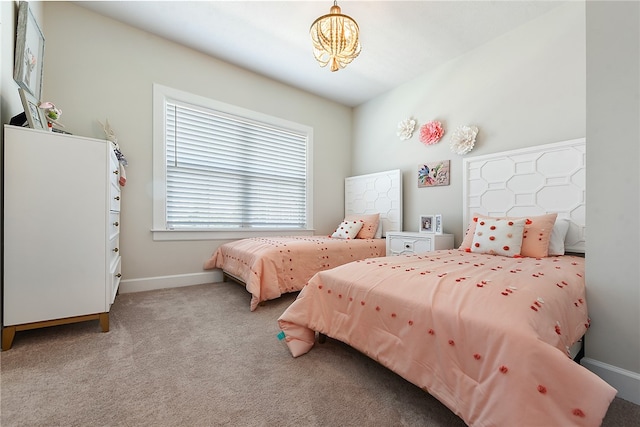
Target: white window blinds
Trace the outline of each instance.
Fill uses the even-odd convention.
[[[166,185],[166,224],[168,229],[223,229],[227,230],[274,229],[305,229],[307,225],[307,134],[214,110],[165,101]]]

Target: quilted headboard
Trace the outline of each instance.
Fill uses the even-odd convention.
[[[463,222],[465,230],[472,215],[476,213],[494,216],[530,216],[558,212],[558,218],[570,219],[570,226],[565,241],[565,247],[568,252],[585,253],[585,224],[586,144],[584,138],[572,140],[463,159]]]
[[[365,214],[380,213],[380,218],[382,225],[382,235],[385,236],[387,231],[402,231],[402,175],[400,169],[345,178],[345,216],[353,214]]]

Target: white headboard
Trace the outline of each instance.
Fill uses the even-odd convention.
[[[398,169],[388,171],[345,178],[345,215],[380,213],[380,218],[382,225],[382,235],[385,236],[387,231],[402,231],[402,207],[403,203],[402,194],[402,172]]]
[[[559,218],[570,219],[570,226],[565,242],[565,247],[568,252],[585,252],[585,224],[586,146],[584,138],[463,159],[463,222],[465,230],[473,213],[495,216],[531,216],[557,212]]]

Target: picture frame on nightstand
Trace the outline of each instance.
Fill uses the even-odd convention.
[[[435,217],[434,233],[439,235],[443,234],[443,230],[442,215],[440,214],[436,214]]]
[[[435,215],[420,215],[419,232],[422,233],[435,233]]]

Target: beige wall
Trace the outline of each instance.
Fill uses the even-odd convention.
[[[586,265],[587,297],[592,324],[586,340],[587,358],[583,363],[617,388],[621,397],[640,404],[640,174],[638,166],[640,159],[640,2],[588,1],[586,10],[587,82],[587,216],[588,227]]]
[[[123,191],[121,244],[123,260],[123,290],[140,289],[167,282],[161,279],[172,275],[168,282],[178,283],[177,275],[188,276],[183,284],[203,281],[202,264],[222,241],[199,241],[157,242],[152,240],[151,230],[152,222],[152,84],[157,83],[314,127],[314,225],[318,233],[326,234],[343,218],[343,179],[350,174],[349,146],[351,131],[351,109],[292,88],[104,17],[67,2],[47,2],[44,6],[45,17],[44,30],[47,40],[44,92],[46,99],[54,101],[63,111],[62,121],[72,133],[103,138],[104,134],[98,122],[108,118],[118,137],[120,146],[130,165],[127,169],[127,184]],[[70,159],[68,167],[82,159]]]
[[[584,3],[572,2],[498,38],[451,62],[355,109],[354,118],[353,174],[365,173],[386,168],[401,168],[404,179],[404,229],[417,231],[420,214],[442,213],[445,232],[455,234],[456,244],[460,244],[464,230],[462,222],[462,156],[452,153],[449,147],[449,139],[455,128],[461,125],[476,125],[479,129],[475,148],[467,157],[510,149],[585,137],[585,42]],[[408,116],[418,120],[417,127],[431,120],[441,120],[446,132],[438,145],[426,146],[420,142],[418,129],[410,140],[401,141],[396,135],[397,123]],[[442,187],[417,188],[417,173],[419,162],[451,160],[451,185]]]

